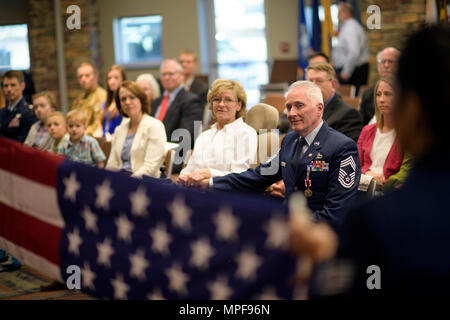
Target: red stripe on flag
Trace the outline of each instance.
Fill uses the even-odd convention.
[[[1,169],[52,187],[56,187],[57,175],[57,168],[64,158],[48,152],[38,150],[21,144],[12,140],[4,138],[0,138],[0,169]]]
[[[60,258],[59,250],[62,230],[61,229],[46,223],[24,213],[7,206],[0,202],[0,235],[13,243],[26,249],[40,256],[59,266]]]

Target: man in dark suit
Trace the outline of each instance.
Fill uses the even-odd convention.
[[[324,262],[322,254],[313,254],[316,262],[322,262],[322,267],[315,272],[312,291],[318,296],[380,296],[393,298],[411,296],[448,296],[450,283],[450,220],[448,195],[450,191],[450,152],[447,146],[448,120],[450,116],[450,60],[450,26],[439,26],[424,29],[412,35],[407,41],[399,61],[397,75],[398,97],[394,113],[397,135],[402,147],[414,157],[415,163],[408,178],[400,189],[355,208],[345,219],[340,233],[337,257],[328,263]],[[311,239],[311,233],[317,233],[315,224],[296,223],[294,218],[292,223],[295,244],[305,240],[309,252],[329,252],[330,244],[315,235]],[[327,279],[327,283],[342,283],[332,289],[319,279]],[[425,61],[431,64],[426,68],[416,68]],[[325,233],[326,225],[322,225],[321,234]],[[345,274],[345,279],[338,276]]]
[[[184,149],[180,156],[185,157],[187,151],[194,146],[195,138],[194,122],[199,121],[198,124],[201,125],[204,106],[198,97],[194,94],[186,91],[182,83],[183,79],[182,71],[182,67],[176,60],[168,59],[163,62],[161,66],[161,79],[164,90],[163,95],[151,103],[151,115],[163,122],[165,127],[168,140],[172,142],[180,143],[180,148],[176,153],[182,149]],[[174,166],[173,172],[179,172],[181,169],[180,159],[177,157],[178,166]],[[185,129],[182,131],[175,132],[179,129]],[[182,139],[181,142],[178,140],[181,135]]]
[[[207,83],[195,76],[195,71],[197,67],[197,59],[195,53],[189,50],[185,50],[179,54],[178,60],[181,65],[183,69],[183,73],[184,79],[183,83],[186,90],[191,92],[197,95],[201,100],[205,105],[207,101],[208,85]]]
[[[377,65],[379,76],[382,77],[394,76],[397,70],[400,51],[391,47],[389,47],[384,49],[377,54]],[[360,106],[360,111],[364,125],[368,124],[374,115],[375,111],[374,102],[374,92],[375,84],[365,89],[362,95]]]
[[[321,90],[323,96],[324,104],[323,119],[334,129],[346,135],[355,141],[358,140],[362,127],[362,122],[359,112],[354,107],[343,101],[340,95],[336,91],[338,84],[335,71],[331,65],[327,63],[316,63],[307,67],[306,72],[306,76],[307,80],[316,83]]]
[[[303,192],[308,200],[308,205],[312,209],[315,221],[325,221],[334,226],[338,223],[348,205],[352,203],[355,197],[360,176],[360,166],[357,148],[355,142],[331,128],[322,119],[323,101],[320,89],[314,84],[308,81],[297,81],[290,86],[286,95],[286,106],[288,113],[288,118],[294,131],[287,134],[283,140],[279,153],[271,160],[255,169],[251,169],[239,174],[230,174],[223,177],[217,177],[209,181],[202,181],[204,187],[211,185],[214,189],[227,191],[262,192],[270,185],[282,179],[286,187],[286,199],[295,191]]]
[[[24,76],[22,72],[12,70],[5,73],[3,77],[3,90],[7,103],[5,107],[0,110],[0,136],[2,136],[10,138],[20,142],[24,142],[32,124],[38,120],[30,107],[23,97],[23,92],[25,88]]]

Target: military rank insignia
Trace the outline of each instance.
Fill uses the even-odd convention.
[[[343,187],[348,189],[348,188],[352,187],[355,182],[356,170],[356,164],[352,156],[349,156],[349,157],[341,161],[340,166],[338,177],[338,180]]]

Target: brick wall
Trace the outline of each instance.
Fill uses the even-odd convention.
[[[381,12],[381,29],[370,30],[365,27],[370,53],[370,66],[369,83],[374,83],[378,78],[376,55],[379,51],[386,47],[394,47],[401,50],[406,38],[412,33],[424,25],[425,17],[425,0],[359,0],[359,6],[361,17],[361,21],[365,24],[369,16],[366,12],[369,5],[379,5]]]
[[[100,71],[99,83],[103,83],[101,57],[98,36],[99,31],[98,26],[99,15],[98,0],[77,0],[75,4],[79,6],[81,11],[81,30],[69,30],[66,26],[66,22],[70,14],[66,13],[67,8],[75,2],[68,0],[63,0],[61,3],[61,11],[63,27],[64,49],[64,56],[66,69],[67,91],[67,104],[69,108],[73,101],[82,91],[79,86],[76,73],[76,68],[81,62],[88,61],[95,65]],[[56,94],[59,102],[59,92],[57,54],[55,24],[53,0],[41,0],[37,1],[29,0],[29,18],[30,23],[29,28],[29,38],[31,58],[31,69],[35,86],[37,92],[44,90],[48,90],[52,91]]]

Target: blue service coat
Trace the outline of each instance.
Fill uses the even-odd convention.
[[[33,123],[34,123],[38,120],[35,116],[33,112],[30,108],[28,104],[23,97],[16,106],[12,112],[8,110],[8,106],[6,106],[0,110],[0,135],[23,143],[24,142]],[[8,127],[9,123],[17,116],[19,120],[19,125],[14,127]]]
[[[299,136],[296,132],[289,132],[283,140],[279,153],[271,160],[255,169],[250,169],[239,174],[235,173],[213,179],[213,188],[217,190],[229,191],[262,192],[270,185],[282,179],[286,188],[286,199],[295,191],[306,192],[305,180],[309,171],[312,195],[307,198],[308,204],[313,212],[315,221],[325,221],[334,225],[339,221],[342,214],[355,199],[360,179],[361,170],[357,147],[354,141],[341,133],[333,129],[324,122],[322,126],[311,145],[300,160],[295,171],[292,165],[292,161]]]

